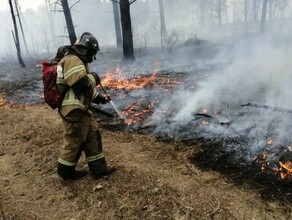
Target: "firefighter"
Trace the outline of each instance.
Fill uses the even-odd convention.
[[[75,170],[76,165],[83,151],[84,152],[89,169],[92,175],[95,179],[108,175],[114,172],[117,169],[113,167],[108,167],[103,153],[101,135],[96,121],[92,113],[89,108],[91,102],[98,104],[106,104],[111,100],[108,96],[99,94],[95,88],[100,83],[100,79],[96,72],[89,72],[88,63],[92,62],[96,57],[99,47],[97,39],[90,32],[84,32],[73,46],[69,47],[65,57],[59,63],[57,69],[57,83],[59,90],[66,93],[59,112],[62,117],[62,121],[64,129],[64,143],[60,150],[58,161],[57,172],[61,178],[65,180],[72,179],[78,179],[87,174],[84,172]]]

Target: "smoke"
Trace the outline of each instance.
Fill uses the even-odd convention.
[[[204,108],[210,115],[214,115],[219,112],[218,121],[227,119],[232,121],[230,128],[223,128],[219,125],[213,125],[205,126],[201,135],[211,134],[214,136],[225,136],[230,137],[234,135],[244,135],[251,140],[248,152],[252,154],[260,152],[267,146],[266,142],[272,138],[273,144],[268,148],[276,150],[280,145],[284,146],[291,143],[290,136],[292,131],[290,122],[292,115],[291,113],[276,112],[271,109],[260,109],[240,106],[243,104],[254,103],[292,110],[291,94],[291,90],[292,77],[291,73],[292,65],[290,58],[292,54],[292,46],[291,42],[284,42],[277,38],[257,37],[259,38],[245,39],[226,46],[216,56],[209,60],[213,68],[211,72],[206,72],[206,77],[202,80],[197,80],[199,76],[195,75],[188,77],[186,82],[192,81],[197,83],[194,88],[190,88],[189,84],[184,83],[185,86],[180,86],[171,96],[163,100],[152,116],[150,120],[157,121],[159,117],[161,121],[168,121],[168,130],[160,124],[155,132],[162,132],[162,130],[173,133],[181,131],[183,127],[192,135],[192,130],[201,130],[202,126],[195,124],[195,114],[201,112]],[[168,115],[167,119],[163,119],[164,115],[160,113],[171,110],[171,116]],[[222,68],[222,63],[226,64]]]
[[[288,101],[292,98],[289,90],[291,83],[291,69],[292,65],[290,61],[291,51],[291,45],[272,45],[268,42],[261,43],[258,41],[254,42],[250,41],[246,41],[234,47],[234,51],[232,55],[234,59],[224,69],[220,70],[215,74],[210,76],[207,80],[200,82],[198,89],[194,92],[188,93],[184,91],[178,91],[178,95],[183,99],[182,108],[175,117],[175,120],[183,120],[190,117],[191,114],[197,111],[202,107],[207,108],[217,108],[226,103],[233,106],[243,104],[250,102],[260,101],[264,104],[283,107],[292,108],[292,103]],[[225,52],[219,56],[226,55]],[[242,49],[244,48],[251,48],[249,49]]]

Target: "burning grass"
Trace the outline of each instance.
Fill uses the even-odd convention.
[[[109,104],[103,108],[118,116],[111,119],[104,116],[97,114],[97,119],[104,128],[125,131],[130,130],[146,134],[151,134],[155,136],[160,140],[169,142],[178,141],[183,143],[188,146],[192,146],[195,143],[202,143],[203,147],[190,158],[190,162],[204,170],[211,169],[219,171],[228,175],[236,182],[240,183],[243,181],[254,181],[260,184],[264,182],[269,182],[264,186],[270,188],[273,184],[285,195],[291,193],[289,190],[284,192],[280,186],[290,184],[292,177],[292,157],[284,160],[282,154],[287,151],[287,146],[277,146],[277,142],[274,138],[273,132],[278,124],[275,122],[269,124],[264,128],[258,127],[255,122],[246,127],[237,125],[246,123],[244,122],[251,116],[241,108],[235,117],[231,118],[229,112],[223,110],[211,113],[204,109],[200,112],[194,113],[193,118],[189,123],[185,124],[176,123],[172,119],[179,109],[179,105],[163,110],[156,110],[163,99],[167,99],[177,87],[184,83],[185,87],[192,89],[196,88],[196,82],[186,81],[187,73],[163,72],[165,73],[154,71],[149,75],[136,75],[131,78],[126,78],[122,77],[121,70],[117,69],[112,72],[107,72],[102,80],[102,85],[109,93],[114,103],[116,108],[122,116],[123,121]],[[39,98],[38,102],[32,101],[29,103],[19,104],[17,99],[13,102],[7,101],[2,98],[0,100],[0,106],[4,106],[8,108],[26,108],[30,105],[39,105],[43,104],[43,100],[39,92],[40,88],[36,89],[30,88],[37,94]],[[148,120],[155,111],[159,111],[160,116],[154,120]],[[261,112],[255,116],[262,115]],[[244,127],[239,129],[236,127]],[[271,196],[275,196],[272,192]]]
[[[246,159],[246,152],[241,151],[250,143],[247,137],[239,137],[235,139],[227,138],[221,138],[205,140],[201,140],[200,148],[196,149],[189,158],[189,161],[203,171],[215,170],[225,175],[237,186],[244,186],[252,190],[257,190],[262,197],[270,201],[276,200],[283,204],[292,203],[292,199],[290,195],[292,194],[291,183],[292,185],[291,172],[291,152],[288,153],[289,159],[286,152],[283,150],[279,160],[274,159],[273,161],[268,162],[267,154],[259,154],[256,158]],[[284,161],[283,154],[286,159],[286,163],[280,161]]]

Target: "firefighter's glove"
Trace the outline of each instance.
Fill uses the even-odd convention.
[[[95,72],[91,72],[90,74],[94,77],[96,84],[96,86],[100,84],[101,82],[101,81],[97,73]]]
[[[104,96],[100,94],[96,95],[98,96],[93,100],[94,103],[99,104],[105,104],[109,102],[110,102],[110,97],[108,96]]]

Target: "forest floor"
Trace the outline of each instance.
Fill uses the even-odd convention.
[[[134,219],[255,219],[292,219],[291,205],[274,200],[266,200],[261,197],[262,189],[251,188],[248,184],[235,185],[224,175],[214,171],[201,171],[187,160],[202,146],[196,144],[186,147],[179,143],[164,143],[151,136],[139,134],[133,132],[109,130],[101,127],[104,149],[108,164],[116,166],[119,170],[108,177],[97,180],[93,180],[90,175],[76,181],[63,181],[56,175],[56,164],[60,147],[62,143],[62,129],[61,120],[55,112],[45,105],[40,105],[27,108],[10,108],[0,107],[0,133],[1,137],[0,156],[0,219]],[[77,167],[80,170],[88,170],[83,156]]]
[[[251,220],[292,219],[291,198],[291,194],[282,192],[275,187],[269,192],[267,185],[255,184],[251,181],[240,181],[236,183],[227,175],[221,172],[210,169],[206,170],[192,163],[192,159],[204,147],[202,143],[195,143],[186,145],[178,141],[164,142],[156,137],[132,131],[99,125],[103,140],[103,146],[108,165],[117,167],[118,171],[107,177],[95,180],[88,175],[77,181],[63,181],[56,173],[57,158],[63,141],[62,137],[63,133],[61,119],[57,113],[44,104],[27,107],[13,108],[7,108],[0,102],[0,220],[11,219],[40,219],[44,220],[63,219],[73,220],[86,219],[121,219],[178,220],[201,219]],[[31,74],[31,69],[27,69],[25,73],[20,73],[18,68],[11,65],[0,67],[0,100],[5,96],[1,97],[1,92],[20,100],[25,100],[18,91],[13,82],[13,77],[26,82],[18,86],[29,89],[35,88],[35,84],[30,84]],[[113,58],[104,53],[99,67],[107,68],[107,64],[113,62]],[[78,170],[89,170],[83,155],[77,166]],[[193,63],[195,59],[191,58],[191,66],[199,68]],[[181,63],[187,70],[189,64]],[[282,196],[273,196],[276,191]],[[207,67],[205,73],[210,74]],[[37,72],[35,78],[40,78]],[[198,50],[199,55],[203,50]]]

